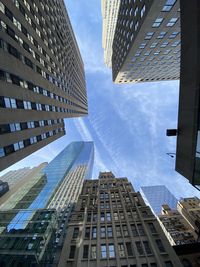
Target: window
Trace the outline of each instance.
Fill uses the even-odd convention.
[[[91,213],[88,213],[87,218],[87,222],[91,222]]]
[[[140,241],[136,241],[138,242],[135,242],[137,249],[137,250],[139,254],[139,255],[143,255],[144,253],[141,242]]]
[[[112,226],[107,226],[107,237],[112,237],[112,235],[113,237]]]
[[[171,261],[165,261],[165,267],[173,267],[173,265]]]
[[[97,227],[92,227],[92,238],[97,238]]]
[[[157,264],[155,263],[150,263],[150,266],[153,267],[157,267]]]
[[[88,258],[89,250],[89,245],[84,245],[83,250],[83,256],[84,260],[86,258]]]
[[[126,225],[124,225],[122,226],[123,232],[123,233],[125,237],[129,235],[128,230]]]
[[[105,227],[103,225],[100,229],[100,234],[101,238],[104,238],[106,235]]]
[[[137,224],[137,226],[139,234],[139,235],[143,236],[141,235],[145,235],[144,230],[142,224]]]
[[[131,226],[131,230],[134,237],[139,235],[136,227],[135,224],[132,224]]]
[[[161,240],[159,239],[157,239],[156,242],[158,248],[161,253],[166,251],[165,250],[165,249],[163,245]]]
[[[109,258],[114,258],[115,256],[114,244],[109,244],[108,246]]]
[[[121,229],[119,224],[117,227],[116,225],[116,233],[117,237],[121,237],[122,233],[121,235]]]
[[[150,48],[155,48],[157,46],[158,42],[155,42],[151,44]]]
[[[101,258],[106,258],[107,257],[106,244],[102,244],[101,247]]]
[[[2,148],[0,148],[0,158],[5,156],[4,149]]]
[[[128,256],[133,256],[133,252],[131,242],[126,242],[126,247]]]
[[[119,220],[118,213],[116,212],[114,212],[113,216],[114,214],[114,220],[117,221]]]
[[[179,18],[171,18],[169,22],[168,22],[166,26],[169,27],[175,26],[174,25],[178,19]]]
[[[77,246],[74,245],[70,246],[70,250],[69,259],[74,259],[75,255],[76,247]]]
[[[162,11],[165,12],[169,12],[173,6],[175,4],[176,0],[167,0],[164,6],[163,7]]]
[[[101,212],[101,222],[104,222],[105,220],[105,213],[103,212]]]
[[[9,133],[10,131],[10,125],[8,124],[4,124],[0,126],[0,134]]]
[[[146,37],[143,39],[147,40],[151,39],[154,33],[155,32],[147,32]]]
[[[125,251],[124,244],[123,243],[119,243],[118,245],[119,257],[125,257]]]
[[[152,27],[159,27],[161,24],[163,20],[163,18],[157,18],[153,24]]]
[[[148,223],[149,228],[152,234],[153,233],[157,233],[157,232],[153,223]]]
[[[184,267],[192,267],[192,266],[191,262],[187,259],[182,259],[182,261],[181,261]]]
[[[75,238],[74,239],[78,237],[79,233],[79,228],[75,227],[77,228],[74,228],[73,237],[71,238]]]
[[[164,35],[165,36],[167,32],[160,32],[160,33],[157,38],[158,39],[163,39]]]
[[[143,241],[143,244],[147,255],[152,254],[148,241]]]
[[[111,221],[111,214],[107,212],[106,215],[106,219],[107,221]]]
[[[96,259],[97,257],[97,249],[96,245],[91,245],[91,259]]]
[[[86,227],[85,232],[85,238],[90,238],[90,227]]]

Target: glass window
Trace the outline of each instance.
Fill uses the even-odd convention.
[[[122,226],[123,232],[123,233],[125,237],[129,235],[128,230],[126,225],[124,225]]]
[[[91,257],[92,259],[96,259],[97,257],[97,249],[96,245],[91,245]]]
[[[114,212],[114,220],[117,221],[119,220],[118,213],[116,212]]]
[[[24,148],[24,144],[23,141],[20,141],[19,144],[20,149]]]
[[[165,261],[165,267],[173,267],[173,265],[171,261]]]
[[[111,214],[107,212],[106,215],[106,219],[107,221],[111,221]]]
[[[109,244],[108,246],[109,258],[114,258],[115,256],[114,244]]]
[[[77,246],[73,245],[71,246],[70,247],[70,252],[69,257],[70,259],[74,259],[75,255],[76,247]]]
[[[13,123],[11,124],[10,125],[10,131],[12,132],[16,131],[15,126],[15,124]]]
[[[139,235],[145,235],[144,230],[142,224],[137,224],[137,228],[138,228]]]
[[[5,97],[4,98],[5,107],[7,108],[11,108],[10,99]]]
[[[92,238],[97,238],[97,227],[92,227]]]
[[[101,247],[101,258],[106,258],[107,257],[106,244],[102,244]]]
[[[143,255],[144,253],[143,249],[142,244],[140,241],[136,241],[138,242],[135,242],[137,249],[137,250],[139,254],[139,255]]]
[[[105,221],[105,213],[103,212],[101,212],[101,222]]]
[[[150,266],[153,267],[157,267],[157,264],[155,263],[150,263]]]
[[[83,258],[88,258],[89,252],[89,245],[84,245],[83,250]]]
[[[15,123],[15,127],[16,131],[22,130],[21,129],[20,123]]]
[[[103,226],[101,226],[100,230],[100,234],[101,238],[104,238],[106,235],[105,227]]]
[[[0,158],[5,156],[4,149],[2,148],[0,148]]]
[[[85,238],[90,238],[90,227],[86,227],[85,232]]]
[[[165,249],[163,245],[161,240],[159,239],[157,239],[156,242],[158,248],[160,252],[165,252]]]
[[[143,244],[147,255],[152,254],[148,241],[143,241]]]
[[[126,247],[128,256],[133,256],[133,252],[131,242],[126,242]]]
[[[149,228],[152,234],[153,233],[157,233],[157,232],[153,223],[148,223]]]
[[[20,149],[19,146],[18,142],[17,144],[16,142],[14,145],[14,150],[16,151]]]
[[[119,257],[125,257],[125,251],[124,244],[123,243],[119,243],[118,245]]]
[[[74,230],[72,239],[73,238],[77,238],[79,234],[79,228],[75,227]]]
[[[113,236],[112,227],[113,226],[107,226],[107,235],[108,237],[112,237]]]
[[[117,237],[121,237],[122,233],[121,235],[121,228],[119,224],[117,227],[116,225],[116,233]]]
[[[134,237],[139,235],[139,233],[138,232],[135,224],[132,224],[131,227],[132,233]]]

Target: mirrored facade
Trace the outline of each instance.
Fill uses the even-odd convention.
[[[141,187],[141,193],[145,201],[151,208],[155,215],[161,214],[162,205],[166,204],[172,209],[177,209],[177,205],[178,201],[164,185],[158,185],[156,186],[145,186]]]
[[[5,259],[11,254],[21,255],[17,262],[26,257],[32,262],[42,265],[43,263],[52,262],[55,260],[52,253],[49,254],[49,246],[56,252],[58,246],[62,245],[63,236],[67,230],[67,222],[74,204],[75,204],[82,189],[84,179],[91,179],[94,156],[94,148],[92,142],[74,142],[69,145],[45,167],[37,173],[26,183],[0,206],[0,221],[1,225],[0,240],[0,257],[3,253]],[[30,240],[24,237],[27,236],[31,236]],[[7,246],[3,245],[5,240]],[[11,244],[16,244],[17,248]],[[28,255],[31,254],[31,260]]]

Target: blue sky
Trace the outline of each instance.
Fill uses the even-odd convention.
[[[98,177],[99,171],[110,170],[118,177],[125,176],[129,178],[136,190],[145,185],[157,185],[164,184],[177,197],[197,196],[200,197],[200,193],[190,185],[188,181],[174,170],[176,160],[166,155],[167,152],[175,152],[176,148],[176,140],[174,137],[170,138],[165,136],[166,128],[176,128],[177,122],[179,81],[165,82],[132,84],[128,85],[117,85],[112,82],[111,70],[104,65],[101,33],[102,33],[101,0],[90,0],[86,1],[74,0],[68,0],[66,3],[69,14],[85,65],[87,84],[89,111],[89,116],[84,118],[70,119],[65,119],[66,130],[67,134],[58,140],[33,154],[8,169],[15,169],[27,166],[33,166],[45,161],[49,161],[54,157],[67,145],[72,141],[77,141],[81,140],[88,141],[93,140],[95,144],[95,162],[93,174],[94,178]]]

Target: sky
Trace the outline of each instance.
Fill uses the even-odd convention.
[[[177,128],[179,81],[126,84],[117,85],[112,82],[112,75],[111,70],[106,67],[103,61],[101,4],[101,0],[89,0],[85,1],[75,0],[65,0],[68,12],[83,59],[85,67],[89,110],[89,114],[87,117],[72,119],[65,119],[66,135],[17,163],[0,173],[0,175],[7,172],[9,170],[21,168],[27,166],[34,166],[46,161],[47,162],[51,161],[63,148],[73,141],[94,141],[95,147],[95,158],[93,174],[93,178],[97,178],[99,171],[112,171],[116,177],[127,177],[132,183],[136,191],[140,190],[140,186],[157,185],[165,185],[177,198],[186,197],[200,196],[200,192],[190,185],[187,179],[180,175],[175,170],[175,158],[172,158],[165,153],[175,153],[176,149],[176,137],[166,137],[166,128]]]

